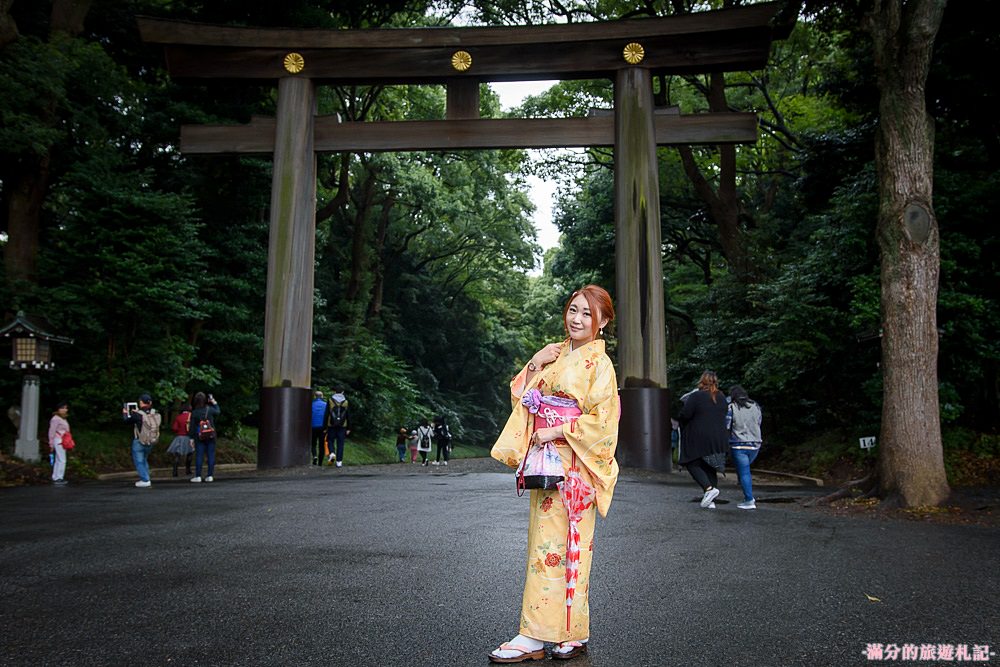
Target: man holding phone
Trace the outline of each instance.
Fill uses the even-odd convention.
[[[150,452],[158,440],[161,417],[152,407],[152,399],[148,393],[144,393],[139,397],[138,406],[134,403],[126,403],[122,411],[124,422],[133,426],[132,454],[133,461],[140,479],[134,485],[140,488],[147,488],[151,486],[148,460]]]

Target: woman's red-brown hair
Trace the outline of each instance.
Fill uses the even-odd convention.
[[[709,391],[713,403],[717,402],[716,398],[719,392],[718,385],[717,373],[707,370],[702,373],[697,386],[699,390]]]
[[[564,329],[568,337],[568,330],[566,326],[566,317],[571,303],[577,296],[582,294],[586,300],[591,313],[592,321],[592,337],[597,339],[601,319],[607,318],[609,325],[615,316],[615,312],[610,294],[602,287],[593,284],[589,284],[572,293],[565,303],[563,311],[563,319]]]

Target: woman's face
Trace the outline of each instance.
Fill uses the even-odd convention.
[[[600,313],[592,313],[589,305],[584,295],[579,294],[573,298],[567,311],[565,324],[571,340],[577,344],[584,344],[593,340],[593,322],[595,317],[599,317]],[[607,319],[601,319],[598,328],[603,328],[607,323]]]
[[[68,414],[68,410],[69,412],[68,406],[62,406],[56,411],[59,416],[65,418]]]

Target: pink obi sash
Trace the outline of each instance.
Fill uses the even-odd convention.
[[[537,389],[532,389],[522,398],[522,402],[534,416],[533,432],[543,428],[553,427],[567,423],[571,424],[571,431],[576,420],[582,413],[575,400],[563,397],[542,395]]]

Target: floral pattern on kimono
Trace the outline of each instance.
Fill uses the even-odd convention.
[[[581,478],[597,491],[596,505],[585,511],[578,526],[581,546],[575,595],[572,603],[571,626],[566,628],[565,583],[565,562],[568,516],[558,490],[532,489],[530,496],[529,528],[526,573],[519,632],[542,641],[557,642],[589,638],[589,593],[596,513],[606,516],[619,472],[614,456],[617,440],[619,412],[616,375],[602,340],[596,340],[572,351],[568,340],[563,343],[559,358],[540,372],[525,386],[526,367],[511,381],[512,413],[491,453],[493,457],[516,469],[526,453],[533,426],[533,416],[519,400],[527,389],[536,388],[546,395],[558,395],[575,399],[583,413],[576,421],[563,427],[564,440],[554,442],[565,469],[569,470],[575,452]]]
[[[617,444],[619,412],[617,380],[612,362],[606,354],[604,340],[596,340],[571,351],[569,339],[563,341],[558,359],[537,373],[524,388],[527,366],[511,381],[512,412],[490,455],[516,470],[527,451],[533,425],[533,416],[519,400],[527,389],[538,388],[542,394],[566,396],[576,399],[583,414],[572,424],[563,426],[563,437],[589,473],[597,493],[598,512],[606,517],[620,470],[614,456]],[[564,460],[564,467],[568,468],[571,462]]]

